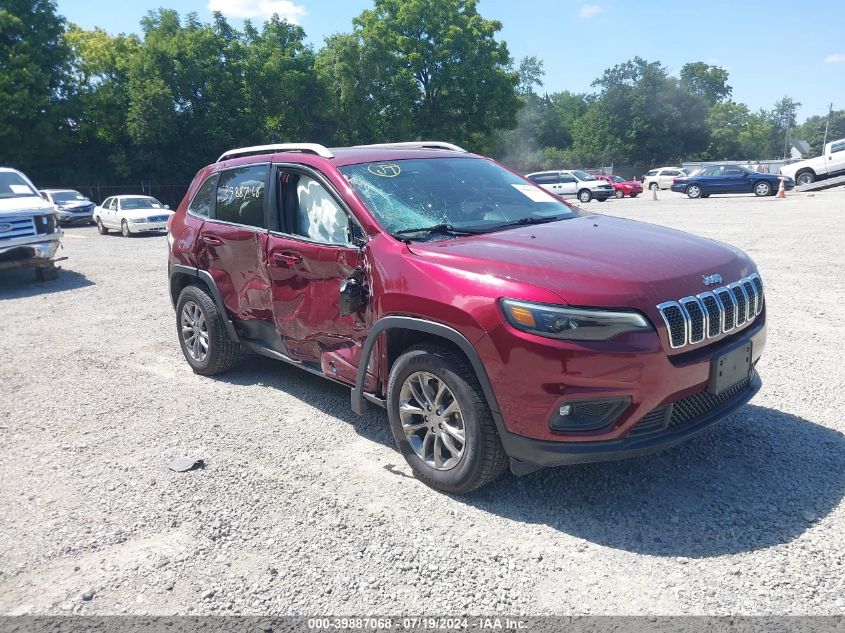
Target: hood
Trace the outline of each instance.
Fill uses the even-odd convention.
[[[57,202],[56,205],[60,208],[64,209],[83,208],[90,206],[93,206],[93,202],[89,200],[73,200],[75,201],[61,202]]]
[[[54,206],[38,196],[29,196],[27,197],[5,198],[0,198],[0,217],[34,213],[54,213]]]
[[[120,211],[120,216],[129,219],[133,219],[153,217],[164,216],[169,216],[174,212],[171,210],[162,207],[160,208],[151,208],[126,210]]]
[[[444,266],[476,273],[489,274],[542,287],[559,295],[563,302],[577,306],[636,308],[654,316],[656,304],[707,291],[701,277],[719,273],[727,284],[756,271],[753,263],[742,251],[729,245],[664,227],[602,215],[588,215],[541,225],[518,227],[494,233],[432,242],[414,242],[409,247],[414,254],[433,260]]]

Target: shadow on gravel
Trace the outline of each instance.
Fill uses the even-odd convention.
[[[0,271],[0,301],[5,300],[35,296],[67,291],[94,285],[92,281],[80,273],[63,268],[59,272],[58,280],[40,282],[35,280],[35,269],[27,268]]]
[[[356,415],[351,409],[351,389],[286,363],[257,355],[249,355],[232,370],[221,375],[209,377],[215,380],[237,385],[264,385],[291,394],[306,404],[350,424],[358,434],[365,438],[395,449],[396,446],[389,428],[386,412],[377,405],[369,404],[366,414],[362,416]],[[404,464],[404,459],[396,449],[396,464]]]
[[[624,461],[579,465],[542,470],[520,479],[508,474],[478,492],[454,500],[511,520],[542,524],[598,544],[634,552],[661,556],[708,557],[754,550],[789,541],[804,532],[811,524],[831,511],[845,495],[845,437],[837,431],[773,409],[750,405],[692,441],[659,454]],[[234,370],[214,379],[238,385],[262,384],[293,395],[305,403],[350,424],[363,437],[396,450],[384,410],[370,404],[366,416],[357,416],[350,410],[349,389],[278,361],[252,355]],[[397,450],[394,464],[383,465],[391,474],[404,474],[394,466],[405,462]]]
[[[661,556],[710,557],[760,549],[792,540],[833,509],[845,494],[845,438],[842,433],[773,409],[750,405],[703,435],[667,452],[625,461],[580,465],[540,471],[519,480],[508,475],[465,500],[470,504],[488,512],[521,521],[546,524],[558,530],[598,544],[634,552]]]

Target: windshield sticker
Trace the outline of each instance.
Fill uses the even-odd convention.
[[[152,205],[150,205],[154,208],[161,208],[161,205],[157,203],[152,203]]]
[[[398,176],[401,172],[399,165],[387,163],[370,164],[367,169],[372,174],[377,176],[390,178]]]
[[[525,184],[513,184],[512,186],[534,202],[556,202],[556,199],[543,190],[533,185]]]
[[[25,185],[10,184],[9,186],[13,194],[30,194],[32,193],[29,187]]]

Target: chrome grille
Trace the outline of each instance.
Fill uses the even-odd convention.
[[[0,217],[0,240],[36,235],[36,230],[33,217],[29,216],[27,217],[20,217],[6,218]]]
[[[715,338],[738,327],[743,327],[751,323],[762,310],[764,305],[763,284],[759,275],[755,273],[738,281],[695,296],[684,297],[678,301],[671,301],[660,304],[657,308],[666,323],[670,345],[674,349],[690,345],[696,345]]]

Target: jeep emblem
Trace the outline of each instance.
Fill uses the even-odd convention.
[[[13,228],[14,227],[10,224],[0,224],[0,233],[10,232]]]
[[[723,280],[721,274],[712,274],[710,275],[702,275],[702,281],[705,285],[709,286],[715,284],[720,284]]]

